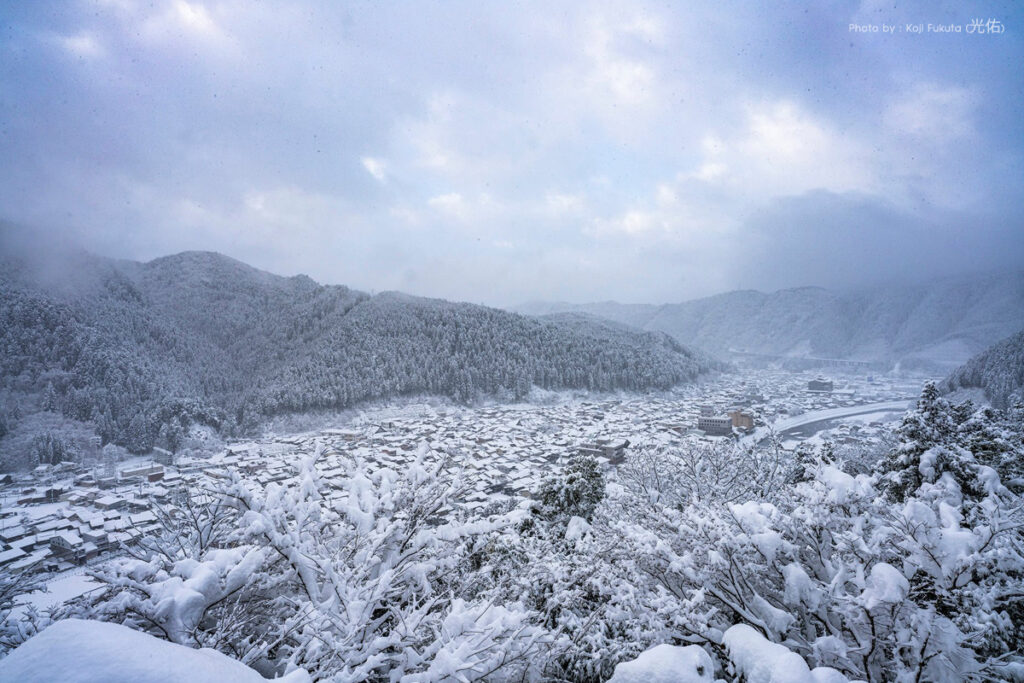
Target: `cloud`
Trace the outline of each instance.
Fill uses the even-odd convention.
[[[373,176],[378,182],[385,182],[387,177],[386,168],[387,170],[387,164],[382,160],[371,157],[362,157],[361,162],[363,166],[371,176]]]
[[[708,135],[702,141],[702,158],[690,177],[710,183],[723,183],[731,186],[748,199],[762,199],[778,196],[794,195],[817,189],[839,192],[858,191],[871,191],[881,186],[881,180],[863,152],[865,146],[850,135],[844,135],[794,102],[785,99],[746,106],[745,123],[727,136]]]
[[[163,12],[153,14],[143,21],[142,28],[142,35],[152,39],[163,39],[175,34],[196,37],[206,39],[214,39],[223,37],[224,33],[207,7],[199,2],[189,2],[185,0],[174,0],[166,5]]]
[[[663,39],[665,29],[655,17],[642,15],[633,16],[624,22],[620,19],[604,16],[599,13],[594,16],[590,30],[585,42],[584,53],[589,59],[588,72],[584,81],[593,92],[592,97],[598,100],[603,100],[615,107],[621,106],[631,110],[645,107],[657,92],[657,78],[654,67],[647,61],[620,49],[618,44],[629,41],[660,43]]]
[[[569,215],[579,214],[585,210],[587,201],[584,193],[575,193],[575,194],[553,191],[547,193],[544,199],[544,203],[549,212],[556,217],[563,217]]]
[[[59,36],[57,39],[58,44],[70,55],[75,58],[91,60],[104,56],[105,50],[97,37],[88,32],[83,31],[76,34],[68,36]]]
[[[941,145],[959,142],[976,134],[973,118],[978,99],[969,89],[957,86],[944,86],[933,83],[915,84],[907,93],[901,95],[890,105],[885,115],[885,123],[897,133],[923,139]]]
[[[374,289],[409,287],[413,293],[514,303],[517,298],[676,300],[741,285],[764,287],[877,277],[902,262],[874,245],[893,243],[902,259],[919,243],[924,258],[946,267],[968,252],[979,269],[1007,261],[995,249],[964,246],[998,243],[1006,252],[1021,196],[1024,102],[1016,96],[1022,47],[1013,41],[849,36],[847,24],[933,11],[930,5],[828,4],[808,9],[774,4],[572,2],[521,7],[455,1],[415,9],[399,4],[172,0],[168,3],[71,1],[57,14],[31,2],[5,5],[0,77],[0,204],[7,219],[35,225],[69,227],[98,251],[120,257],[149,258],[183,248],[217,249],[272,270]],[[845,262],[831,258],[829,244],[850,255]]]
[[[427,202],[428,205],[444,213],[453,215],[461,218],[465,216],[468,208],[467,204],[462,195],[456,192],[431,197]]]
[[[896,205],[865,194],[840,194],[821,191],[775,200],[750,217],[743,229],[744,245],[740,280],[744,285],[765,288],[789,287],[811,282],[821,286],[847,288],[883,282],[917,282],[934,277],[976,271],[980,262],[991,268],[1017,268],[1024,250],[1024,235],[1011,224],[1000,223],[997,212],[980,215],[935,211],[910,213]]]

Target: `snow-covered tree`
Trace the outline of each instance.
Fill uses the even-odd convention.
[[[994,471],[979,465],[968,492],[952,467],[933,478],[929,472],[899,505],[878,489],[887,479],[846,474],[838,463],[806,462],[805,478],[771,502],[756,499],[738,503],[718,501],[680,507],[651,501],[649,496],[630,498],[628,488],[623,512],[617,515],[622,544],[629,546],[622,559],[651,581],[647,591],[665,592],[680,604],[677,641],[700,643],[726,660],[719,634],[734,623],[747,624],[769,641],[786,645],[813,666],[831,666],[853,679],[959,681],[1005,675],[1012,640],[1021,629],[1018,615],[1024,557],[1021,545],[1021,500],[1001,486]],[[975,500],[965,514],[964,498]]]
[[[501,679],[512,674],[529,678],[536,665],[531,659],[549,641],[545,630],[530,623],[530,611],[515,603],[501,605],[453,598],[459,587],[449,582],[469,540],[515,523],[521,515],[465,521],[451,505],[461,483],[445,474],[446,460],[423,449],[415,463],[402,471],[373,470],[357,459],[349,462],[344,488],[337,489],[318,478],[315,456],[304,459],[295,484],[254,490],[237,478],[215,494],[222,505],[229,502],[235,514],[232,533],[202,540],[216,517],[199,526],[184,550],[163,548],[142,559],[125,560],[99,576],[112,587],[97,609],[108,618],[124,619],[176,643],[218,648],[247,662],[286,668],[301,666],[317,676],[339,681],[360,681],[388,675],[406,681]]]
[[[153,444],[149,421],[145,414],[141,412],[137,412],[131,420],[125,438],[125,446],[129,452],[136,453],[145,453],[152,449]]]
[[[682,445],[665,441],[655,441],[638,445],[619,469],[619,479],[635,495],[652,503],[681,507],[692,503],[728,501],[732,502],[764,498],[777,491],[785,472],[785,465],[779,444],[773,438],[766,447],[758,448],[743,447],[732,441],[713,443],[689,443]]]
[[[177,453],[185,437],[185,431],[178,417],[173,417],[169,421],[162,424],[158,436],[159,441],[166,449],[172,453]]]
[[[934,483],[947,474],[955,478],[966,498],[965,505],[985,496],[986,467],[980,464],[970,450],[961,427],[971,417],[972,407],[969,403],[952,405],[940,396],[935,384],[930,382],[925,385],[916,408],[906,414],[896,432],[898,441],[896,449],[880,460],[877,470],[880,475],[879,485],[892,501],[903,502],[925,483]],[[973,439],[974,448],[980,446],[983,440]]]
[[[535,511],[538,515],[549,520],[559,519],[565,521],[573,517],[579,517],[589,521],[605,493],[605,482],[598,463],[594,457],[589,455],[574,455],[560,473],[544,480],[535,496],[539,504]]]
[[[16,573],[0,572],[0,656],[15,648],[39,631],[46,623],[46,619],[39,615],[33,607],[29,606],[25,614],[12,614],[16,598],[22,594],[39,588],[39,577],[31,571],[21,571]]]

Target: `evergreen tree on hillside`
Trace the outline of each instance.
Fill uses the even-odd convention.
[[[57,410],[57,399],[56,392],[53,386],[52,382],[48,382],[43,393],[42,408],[47,411],[53,411]]]
[[[885,455],[878,464],[879,484],[891,501],[904,502],[925,483],[935,483],[945,474],[952,475],[965,497],[964,505],[968,506],[986,496],[985,484],[981,481],[981,466],[971,449],[988,448],[986,441],[977,437],[980,432],[976,428],[974,441],[966,440],[962,425],[970,421],[972,413],[970,402],[953,405],[941,397],[935,383],[927,382],[915,409],[905,415],[897,431],[898,444],[895,450]]]
[[[153,441],[148,420],[143,413],[139,412],[132,418],[127,430],[125,446],[129,452],[138,454],[147,452],[151,450],[153,446]]]
[[[177,417],[173,417],[167,422],[163,423],[160,429],[158,437],[161,446],[165,448],[172,453],[177,453],[185,436],[185,431]]]
[[[559,475],[545,479],[536,495],[540,505],[538,512],[541,517],[550,520],[567,520],[574,516],[590,521],[596,508],[605,495],[605,482],[598,463],[592,455],[576,455],[569,462]]]

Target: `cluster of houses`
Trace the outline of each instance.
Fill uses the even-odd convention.
[[[105,496],[95,499],[92,505],[68,505],[40,515],[18,514],[18,509],[5,508],[0,514],[0,537],[4,550],[0,552],[0,571],[17,572],[29,569],[45,571],[59,571],[77,564],[82,564],[110,550],[135,543],[143,536],[158,531],[160,527],[157,516],[150,508],[151,503],[115,496]]]
[[[28,476],[5,475],[0,481],[0,572],[41,571],[59,571],[88,562],[107,553],[137,543],[142,537],[162,530],[156,508],[167,508],[177,487],[193,483],[195,479],[167,469],[161,464],[149,462],[114,470],[96,469],[74,463],[40,465]]]
[[[173,510],[175,491],[202,488],[235,472],[252,486],[263,487],[287,481],[296,475],[297,454],[323,450],[319,473],[327,482],[345,477],[345,459],[359,458],[372,465],[400,470],[414,458],[421,443],[452,455],[451,468],[460,470],[469,487],[460,503],[470,508],[481,508],[504,496],[528,496],[573,453],[593,454],[608,469],[628,460],[630,449],[657,438],[703,439],[742,433],[774,417],[834,406],[848,395],[807,389],[811,386],[805,376],[767,370],[726,376],[667,395],[535,405],[494,406],[481,408],[433,407],[423,404],[366,411],[344,429],[331,429],[303,435],[234,442],[225,450],[205,458],[184,458],[174,463],[162,452],[154,460],[93,469],[72,463],[40,467],[30,474],[0,477],[0,572],[55,571],[103,557],[162,529],[160,514]],[[866,399],[887,397],[905,389],[892,382],[873,380],[856,384]]]

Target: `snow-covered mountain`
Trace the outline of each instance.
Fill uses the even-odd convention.
[[[304,276],[287,278],[266,273],[219,254],[188,252],[144,263],[111,260],[80,252],[32,257],[0,252],[0,393],[4,400],[0,424],[43,408],[96,424],[104,438],[145,451],[163,428],[197,421],[233,430],[252,426],[265,416],[352,405],[364,400],[416,394],[446,395],[461,401],[480,395],[522,397],[533,385],[553,389],[660,389],[691,380],[713,363],[663,334],[633,330],[598,319],[541,320],[481,306],[388,293],[372,296],[340,286],[323,286]]]
[[[788,357],[840,358],[951,369],[988,346],[1024,326],[1024,271],[983,276],[947,278],[914,286],[880,287],[845,294],[811,286],[768,293],[742,290],[676,304],[652,305],[608,302],[576,305],[556,302],[534,302],[518,307],[516,311],[537,316],[567,311],[587,313],[648,330],[666,332],[684,344],[695,346],[714,354],[726,354],[730,351]]]
[[[962,389],[980,389],[991,403],[997,407],[1004,408],[1015,401],[1024,399],[1024,330],[997,343],[971,359],[951,374],[943,383],[943,388],[948,391],[956,391]]]

